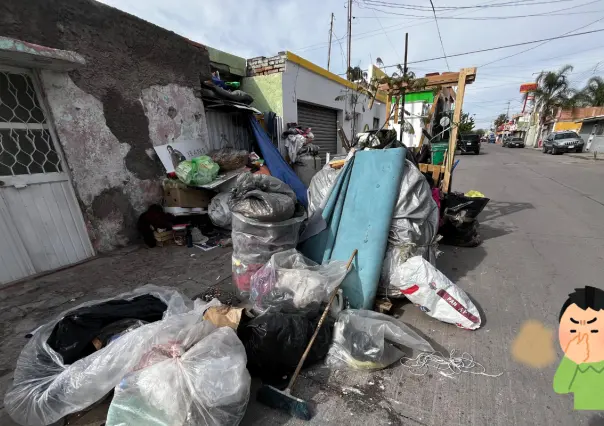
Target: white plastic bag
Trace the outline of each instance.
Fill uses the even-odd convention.
[[[340,312],[333,333],[333,344],[328,353],[326,360],[327,365],[334,368],[347,368],[357,370],[377,370],[382,369],[401,359],[404,353],[396,347],[392,343],[421,351],[432,352],[433,348],[428,342],[399,320],[377,312],[365,310],[350,309]]]
[[[473,330],[479,328],[481,324],[480,314],[465,292],[453,283],[449,279],[426,260],[420,256],[416,256],[409,259],[398,268],[399,272],[397,287],[410,301],[419,306],[421,310],[430,316],[444,322],[454,324],[459,327]]]
[[[23,349],[17,361],[13,384],[5,396],[4,403],[8,413],[18,424],[30,426],[40,426],[52,424],[67,415],[87,408],[103,398],[117,385],[124,376],[136,366],[140,358],[154,346],[175,341],[196,342],[208,333],[202,317],[207,307],[220,304],[216,299],[207,304],[197,303],[193,310],[193,302],[173,289],[154,286],[146,286],[102,301],[87,302],[61,314],[52,321],[39,328]],[[166,303],[167,307],[163,320],[144,325],[120,337],[105,347],[71,364],[64,364],[62,357],[50,347],[47,341],[57,323],[70,312],[85,307],[111,300],[122,299],[129,300],[145,294],[153,295]]]
[[[291,302],[295,308],[302,309],[313,303],[320,303],[328,300],[330,294],[340,283],[346,275],[346,262],[335,260],[323,265],[319,265],[306,257],[293,248],[285,251],[273,254],[269,262],[254,274],[251,279],[251,290],[250,299],[257,311],[264,311],[270,307],[285,303]]]
[[[234,331],[228,327],[216,328],[207,320],[202,327],[204,336],[191,347],[187,347],[190,342],[174,341],[152,347],[140,360],[134,371],[125,376],[117,387],[107,417],[107,426],[186,426],[209,425],[215,426],[238,425],[244,416],[249,396],[251,379],[246,367],[247,360],[245,349]]]

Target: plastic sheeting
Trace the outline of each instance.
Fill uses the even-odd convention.
[[[289,185],[295,193],[299,202],[306,208],[308,203],[306,191],[306,187],[292,169],[285,161],[264,130],[260,125],[254,116],[251,113],[249,117],[252,129],[263,158],[272,175]]]
[[[293,249],[286,251],[274,254],[268,263],[259,270],[252,276],[250,300],[254,303],[254,308],[262,312],[272,307],[278,307],[286,303],[297,309],[302,309],[312,304],[319,304],[323,301],[327,302],[330,295],[346,275],[346,261],[332,261],[320,266]]]
[[[378,291],[379,294],[391,297],[404,297],[397,285],[400,281],[401,267],[405,261],[411,257],[420,255],[432,263],[436,261],[439,215],[439,208],[433,198],[429,184],[421,172],[410,161],[406,160],[406,165],[400,187],[399,194],[392,220],[389,235],[389,242],[382,267]]]
[[[464,291],[452,282],[432,265],[420,256],[415,256],[403,263],[399,269],[400,273],[398,285],[399,291],[407,297],[410,301],[419,306],[421,310],[430,316],[444,322],[457,325],[459,327],[473,330],[479,328],[481,324],[481,319],[478,310]]]
[[[309,217],[313,215],[315,211],[323,207],[325,202],[329,196],[341,169],[334,169],[327,163],[323,168],[314,175],[308,189],[308,211]]]
[[[195,426],[202,425],[215,426],[238,425],[243,417],[249,397],[251,378],[246,369],[247,358],[244,347],[233,329],[226,327],[217,328],[208,320],[197,325],[197,331],[188,335],[183,341],[176,340],[155,345],[141,358],[134,371],[125,376],[117,387],[107,417],[107,426]],[[163,336],[157,336],[158,340]]]
[[[348,309],[340,313],[333,332],[333,343],[327,356],[326,363],[329,367],[340,368],[347,368],[357,370],[377,370],[382,369],[401,359],[404,353],[392,344],[401,345],[415,350],[431,352],[434,350],[429,343],[401,321],[383,314],[366,310]]]
[[[173,342],[189,342],[185,346],[193,345],[206,335],[207,328],[202,319],[205,308],[219,304],[217,300],[206,304],[197,302],[194,310],[192,301],[173,289],[154,286],[145,286],[107,300],[87,302],[58,316],[52,321],[40,327],[24,347],[17,361],[13,384],[5,396],[5,407],[10,416],[21,425],[39,426],[52,424],[67,415],[89,407],[106,396],[121,380],[124,376],[135,368],[143,357],[159,345],[169,344]],[[144,295],[154,295],[168,306],[162,320],[142,326],[122,336],[96,352],[69,365],[65,364],[61,356],[48,345],[47,341],[56,324],[72,311],[112,300],[129,300]]]

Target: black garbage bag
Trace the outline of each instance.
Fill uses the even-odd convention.
[[[312,336],[319,321],[322,311],[318,308],[305,313],[295,312],[269,311],[239,326],[238,335],[244,345],[248,359],[248,369],[253,376],[258,376],[265,382],[274,383],[282,381],[283,376],[288,376],[293,373]],[[327,317],[324,322],[305,362],[303,367],[307,367],[324,359],[328,352],[331,341],[334,323],[333,318]]]
[[[91,341],[100,336],[102,331],[108,326],[118,321],[126,319],[135,319],[147,322],[154,322],[162,319],[163,314],[167,308],[166,304],[154,296],[147,294],[128,300],[119,299],[81,308],[70,312],[57,323],[47,341],[48,345],[62,356],[64,364],[70,364],[93,353],[97,350]]]
[[[279,222],[293,218],[295,211],[295,207],[297,199],[293,190],[286,184],[280,180],[272,176],[264,175],[254,175],[250,173],[243,173],[238,177],[235,187],[232,192],[233,196],[229,203],[232,212],[239,213],[249,218],[264,222]]]

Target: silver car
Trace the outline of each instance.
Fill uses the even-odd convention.
[[[566,152],[582,152],[584,145],[583,139],[574,131],[560,131],[549,134],[548,137],[543,141],[543,145],[542,147],[543,153],[558,154]]]

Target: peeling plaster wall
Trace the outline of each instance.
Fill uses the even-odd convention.
[[[151,204],[161,200],[160,183],[163,169],[153,150],[153,146],[184,139],[197,139],[209,147],[205,113],[202,101],[195,96],[200,80],[210,79],[209,55],[206,48],[133,16],[92,0],[4,0],[0,8],[1,35],[48,47],[73,51],[84,57],[87,65],[68,73],[41,71],[41,78],[53,121],[72,176],[76,192],[95,249],[101,253],[131,243],[138,238],[136,226],[138,216]]]
[[[149,135],[153,146],[193,139],[200,140],[209,151],[209,142],[206,118],[203,102],[196,97],[192,89],[171,84],[164,86],[153,86],[143,90],[141,101],[149,123]]]

